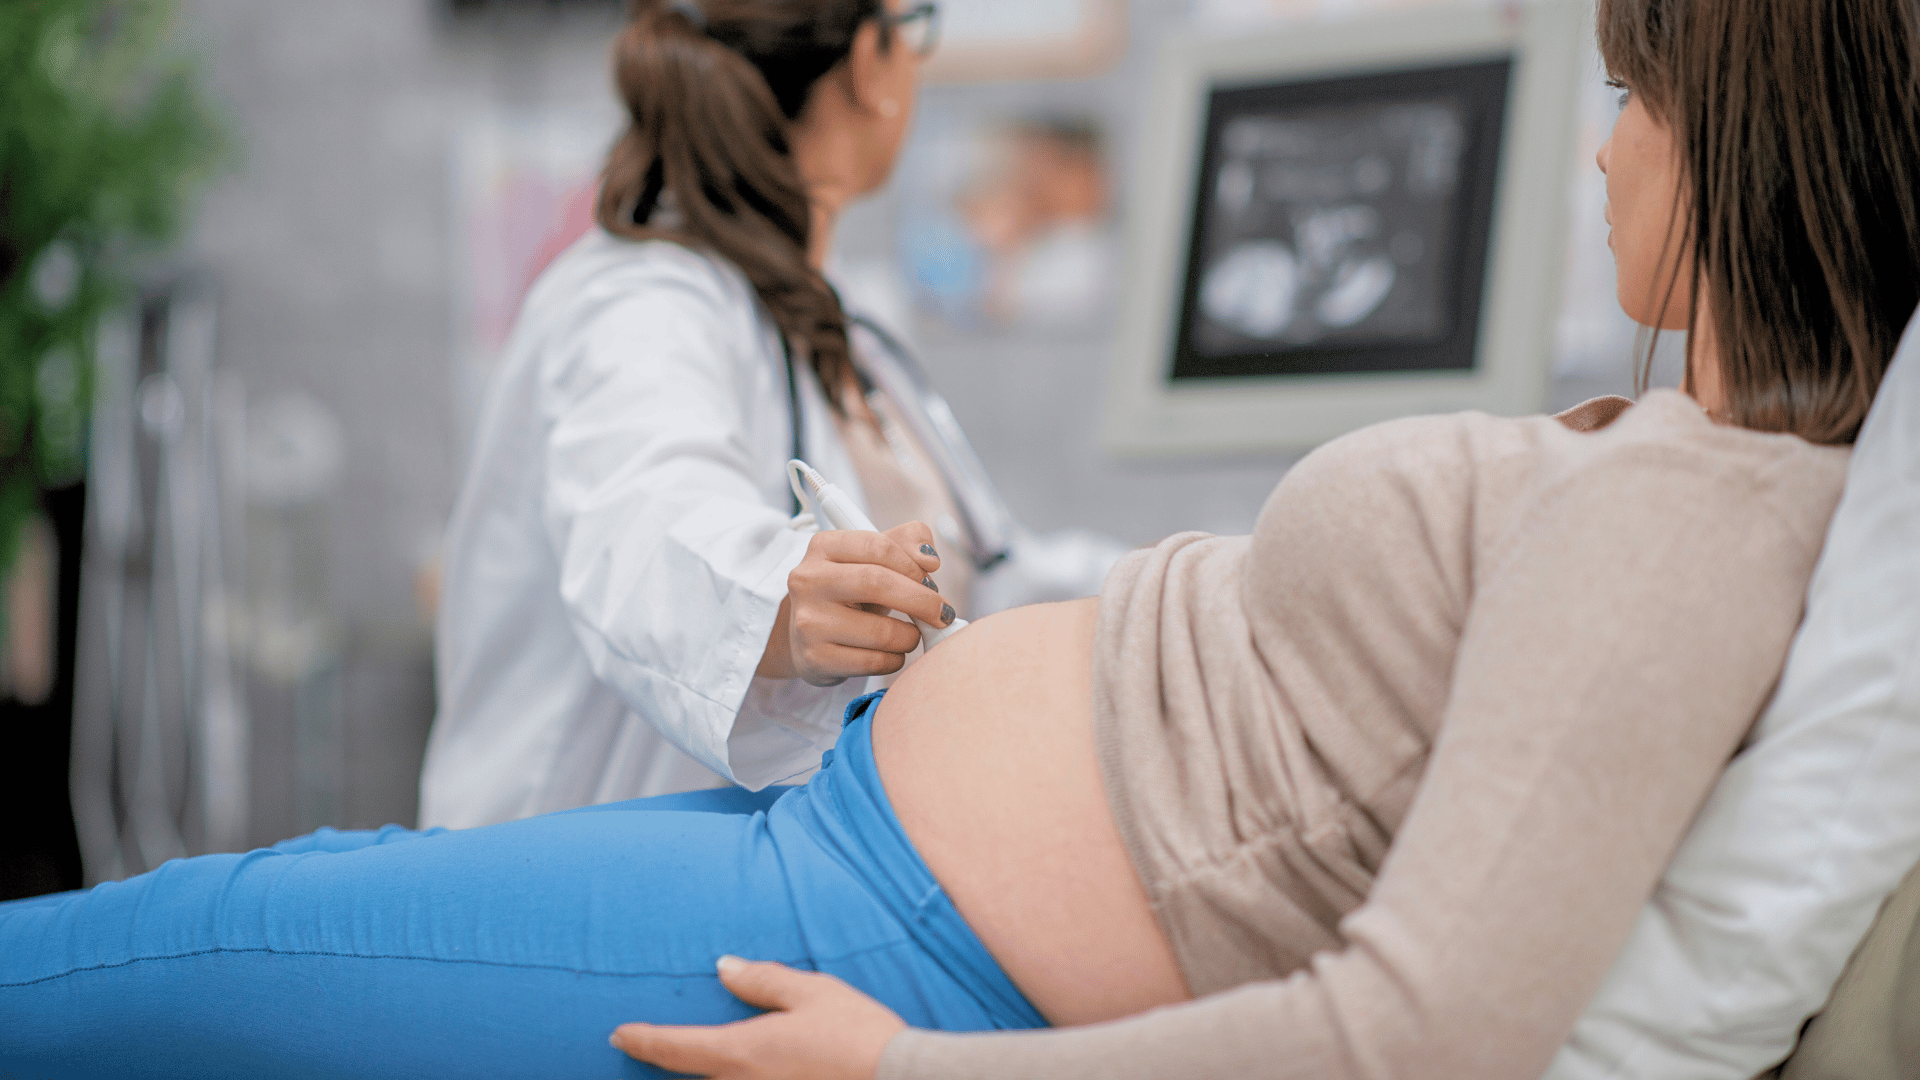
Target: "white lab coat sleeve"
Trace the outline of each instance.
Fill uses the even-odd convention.
[[[756,789],[811,769],[837,732],[840,713],[865,681],[822,690],[794,680],[757,680],[754,674],[786,590],[788,574],[803,557],[809,537],[787,527],[787,513],[756,480],[753,394],[765,395],[769,378],[753,311],[718,275],[674,269],[646,271],[646,280],[624,282],[548,350],[539,383],[546,434],[544,514],[559,562],[562,600],[595,675],[674,744],[728,780]],[[785,386],[781,374],[779,408],[758,419],[779,424],[778,446],[786,440]]]

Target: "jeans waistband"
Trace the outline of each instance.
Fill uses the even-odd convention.
[[[846,710],[844,728],[836,747],[823,760],[821,771],[794,797],[780,800],[774,816],[784,807],[834,860],[863,883],[869,893],[896,917],[917,945],[956,981],[967,987],[1003,1030],[1047,1027],[1047,1022],[1015,986],[960,915],[901,828],[885,792],[872,754],[871,723],[883,690],[855,699]]]

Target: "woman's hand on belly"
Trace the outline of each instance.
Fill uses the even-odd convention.
[[[970,927],[1034,1006],[1054,1024],[1091,1023],[1125,1016],[1190,997],[1114,823],[1097,763],[1091,701],[1091,657],[1097,600],[1019,608],[980,620],[931,651],[904,674],[881,704],[872,732],[876,761],[890,801],[907,835]]]

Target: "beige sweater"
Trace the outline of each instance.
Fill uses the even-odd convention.
[[[901,1033],[886,1048],[880,1080],[1249,1080],[1253,1078],[1535,1080],[1604,976],[1689,821],[1767,698],[1802,610],[1803,594],[1843,481],[1848,451],[1711,424],[1689,398],[1661,390],[1622,414],[1601,401],[1563,422],[1469,414],[1395,421],[1334,441],[1296,465],[1270,498],[1251,537],[1177,536],[1121,562],[1104,586],[1095,654],[1094,705],[1103,776],[1122,835],[1197,1001],[1107,1025],[1022,1034]]]

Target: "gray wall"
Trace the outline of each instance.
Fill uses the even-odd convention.
[[[183,0],[185,34],[204,56],[212,87],[230,113],[242,156],[207,196],[188,246],[191,257],[211,270],[222,292],[220,361],[241,374],[253,399],[299,389],[331,407],[349,436],[341,483],[318,515],[326,601],[343,630],[340,694],[346,772],[334,824],[365,826],[414,818],[416,768],[432,711],[430,633],[415,587],[453,501],[459,458],[454,417],[450,147],[462,123],[483,111],[528,106],[609,114],[605,50],[618,18],[611,8],[572,14],[451,21],[432,0]],[[961,335],[930,328],[920,334],[926,357],[1015,509],[1037,528],[1086,525],[1141,543],[1181,528],[1243,531],[1289,461],[1276,457],[1122,466],[1103,456],[1095,439],[1110,339],[1105,331],[1070,336]],[[926,89],[928,105],[987,114],[1076,109],[1107,117],[1122,200],[1151,42],[1187,13],[1185,0],[1134,0],[1133,48],[1117,70],[1096,80]],[[263,842],[314,824],[296,813],[291,691],[266,684],[256,687],[253,838]],[[886,196],[849,218],[842,247],[852,255],[885,253],[891,220]],[[1584,372],[1557,385],[1558,398],[1625,387],[1619,374]]]
[[[416,597],[417,576],[436,546],[457,485],[451,396],[449,151],[453,131],[478,110],[559,100],[596,102],[605,96],[604,51],[618,13],[610,9],[567,20],[495,19],[454,26],[430,0],[182,0],[182,34],[202,58],[212,91],[229,114],[238,159],[205,198],[188,245],[190,259],[210,269],[221,295],[219,362],[240,373],[254,402],[289,390],[310,394],[337,414],[348,437],[340,484],[317,516],[325,598],[343,633],[338,692],[346,766],[333,823],[357,827],[414,820],[416,772],[432,711],[430,626]],[[255,679],[253,839],[266,841],[321,822],[295,815],[294,689]]]

